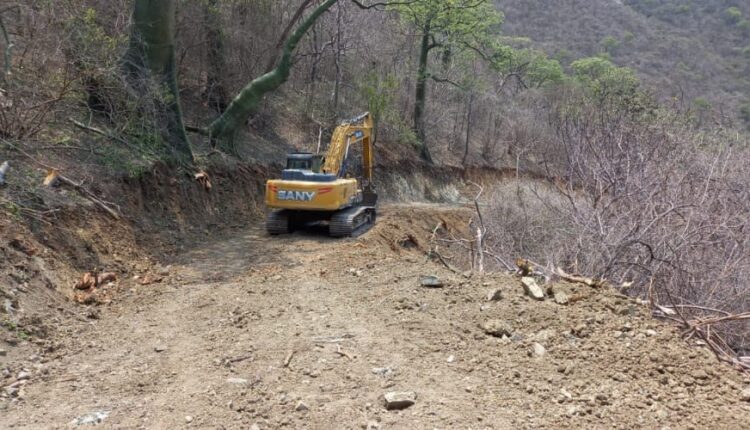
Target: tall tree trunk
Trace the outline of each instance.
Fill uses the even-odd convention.
[[[221,14],[219,0],[207,0],[204,4],[204,23],[207,48],[207,57],[208,67],[205,93],[204,98],[210,107],[220,113],[224,111],[229,103],[228,96],[222,77],[227,69],[225,60],[224,37],[221,21]]]
[[[335,61],[336,76],[335,80],[333,98],[333,112],[337,119],[340,113],[339,108],[340,93],[342,77],[342,63],[341,65],[343,47],[342,40],[343,34],[342,25],[342,9],[341,4],[338,4],[336,17],[337,27],[337,32],[335,38],[336,52],[334,57]]]
[[[472,114],[474,99],[474,93],[470,91],[469,96],[467,103],[467,127],[466,131],[464,152],[462,161],[462,165],[465,169],[467,162],[469,153],[470,145],[470,140],[472,128]]]
[[[423,30],[421,44],[416,84],[416,88],[414,112],[414,130],[418,143],[419,155],[425,161],[432,163],[432,158],[426,143],[426,134],[425,115],[427,88],[428,70],[428,56],[431,48],[430,43],[430,25],[428,21]]]
[[[293,54],[298,43],[316,20],[338,0],[326,0],[309,15],[292,34],[284,45],[281,57],[276,67],[271,71],[255,79],[242,89],[230,104],[223,114],[211,123],[207,129],[202,131],[214,141],[218,141],[229,149],[233,151],[233,141],[236,134],[250,115],[256,110],[265,94],[275,90],[287,81],[291,71]]]
[[[159,94],[143,94],[153,96],[165,117],[166,129],[161,131],[173,153],[181,162],[192,163],[193,156],[185,130],[180,102],[177,80],[174,41],[176,14],[176,0],[136,0],[133,12],[133,20],[128,49],[122,59],[123,69],[132,87],[143,93],[154,87],[158,89]],[[149,85],[153,81],[155,86]]]

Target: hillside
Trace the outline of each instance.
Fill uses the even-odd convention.
[[[496,0],[497,7],[507,15],[503,30],[508,35],[528,37],[542,46],[551,55],[568,64],[577,58],[607,53],[618,65],[634,68],[642,76],[652,89],[678,108],[700,110],[709,107],[703,100],[709,103],[717,122],[745,125],[740,109],[750,103],[750,23],[750,7],[746,2],[726,0],[565,0],[555,2],[554,7],[546,0]],[[735,8],[739,16],[733,16],[730,8]]]

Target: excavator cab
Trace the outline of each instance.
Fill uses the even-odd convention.
[[[323,154],[314,154],[306,152],[294,152],[287,155],[286,169],[303,170],[311,171],[320,174],[324,160]]]

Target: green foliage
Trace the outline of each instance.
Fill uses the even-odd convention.
[[[739,8],[733,6],[726,9],[723,14],[725,21],[731,24],[737,24],[743,19],[742,12]]]
[[[599,57],[590,57],[577,60],[571,64],[576,80],[588,96],[593,98],[601,105],[605,107],[623,110],[629,114],[652,116],[656,114],[658,106],[653,97],[641,89],[640,82],[634,71],[628,68],[617,66],[607,59]]]
[[[69,21],[66,26],[71,37],[72,49],[68,54],[73,58],[78,68],[84,70],[93,70],[114,65],[118,56],[118,52],[125,40],[123,36],[114,37],[107,34],[103,26],[99,24],[96,10],[88,7],[80,16],[76,16]]]
[[[399,86],[399,81],[394,75],[390,74],[383,76],[379,73],[375,71],[369,71],[359,86],[360,91],[368,106],[368,110],[372,115],[376,123],[383,120],[391,122],[392,118],[392,112],[396,112],[392,107],[396,96],[395,92]]]
[[[614,55],[617,49],[620,45],[619,40],[612,36],[607,36],[601,40],[601,44],[603,51],[611,55]]]
[[[418,147],[418,140],[414,131],[404,118],[396,104],[400,83],[395,73],[383,75],[375,71],[369,71],[358,84],[359,91],[375,121],[377,130],[386,130],[394,134],[395,140],[409,146]]]
[[[393,10],[397,11],[405,24],[416,27],[423,31],[428,31],[434,39],[434,42],[443,45],[447,44],[464,49],[467,44],[477,48],[488,42],[493,34],[497,34],[500,25],[504,18],[503,14],[496,9],[491,1],[487,0],[423,0],[414,3],[392,6]]]
[[[750,45],[749,45],[742,49],[742,54],[746,59],[750,60]]]
[[[713,107],[712,106],[710,102],[704,98],[700,97],[693,99],[693,104],[696,109],[700,111],[705,111],[709,110]]]
[[[557,59],[551,59],[542,51],[527,49],[522,50],[512,50],[510,54],[511,57],[510,62],[519,65],[525,65],[525,69],[523,73],[525,81],[530,87],[539,87],[548,84],[562,81],[565,75],[562,67]]]

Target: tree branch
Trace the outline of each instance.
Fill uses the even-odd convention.
[[[6,43],[6,47],[4,51],[4,60],[3,79],[2,77],[3,82],[6,82],[7,78],[11,73],[12,65],[12,50],[15,44],[11,41],[2,17],[2,13],[6,12],[12,8],[7,8],[0,13],[0,30],[3,36]]]

